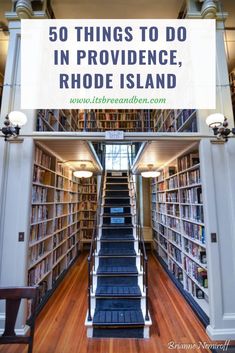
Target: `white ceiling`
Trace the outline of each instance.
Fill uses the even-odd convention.
[[[45,139],[37,141],[42,144],[51,151],[58,156],[58,158],[65,162],[76,169],[76,167],[80,167],[81,164],[85,164],[88,169],[95,172],[99,172],[100,168],[97,157],[95,153],[90,146],[88,142],[79,140],[70,140],[52,139],[48,140]],[[77,161],[77,163],[73,163],[70,161]]]
[[[183,153],[183,151],[188,149],[192,146],[195,146],[196,142],[192,140],[178,140],[168,139],[166,140],[162,139],[157,141],[153,141],[147,144],[144,149],[140,156],[134,165],[133,168],[134,173],[138,174],[142,171],[147,169],[147,164],[153,164],[153,169],[157,169],[162,167],[170,161],[175,159],[178,155]]]

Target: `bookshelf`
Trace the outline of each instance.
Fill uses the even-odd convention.
[[[104,109],[96,110],[50,110],[38,110],[37,123],[36,131],[98,131],[121,130],[131,132],[138,132],[153,131],[153,122],[152,115],[153,111],[143,110],[102,110]]]
[[[92,236],[94,227],[96,211],[97,207],[97,182],[96,178],[88,178],[90,179],[85,179],[81,180],[81,188],[82,196],[81,201],[79,206],[80,214],[80,221],[81,219],[80,229],[81,239],[82,243],[90,243]]]
[[[197,132],[197,113],[195,109],[166,109],[164,110],[155,110],[153,115],[153,119],[154,131],[163,132]]]
[[[86,221],[90,222],[86,227],[86,230],[92,232],[93,223],[89,220],[94,218],[97,200],[96,193],[96,177],[84,180],[79,179],[73,176],[73,170],[65,165],[55,156],[41,146],[36,145],[33,169],[32,192],[32,202],[30,222],[30,230],[28,256],[28,285],[39,285],[40,291],[40,301],[42,301],[44,296],[55,286],[59,278],[63,275],[73,262],[77,256],[79,251],[82,247],[82,239]]]
[[[159,177],[152,180],[152,207],[153,247],[158,256],[163,260],[167,267],[185,291],[187,291],[207,315],[209,308],[206,245],[203,207],[202,188],[200,174],[200,163],[198,149],[194,148],[178,158],[162,169]]]
[[[37,117],[37,121],[36,130],[39,131],[59,131],[63,132],[68,131],[75,131],[79,130],[78,119],[78,110],[60,109],[54,110],[56,109],[53,109],[49,110],[38,110]]]
[[[168,109],[162,110],[137,110],[133,109],[109,110],[100,109],[98,110],[39,110],[37,118],[37,131],[98,131],[100,132],[114,130],[120,130],[128,132],[146,132],[150,131],[155,132],[197,132],[197,112],[193,109],[180,109],[172,110]]]

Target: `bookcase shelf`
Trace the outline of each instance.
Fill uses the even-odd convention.
[[[85,224],[87,233],[92,234],[97,204],[97,183],[96,176],[85,180],[74,177],[72,169],[66,166],[55,156],[42,146],[35,144],[35,162],[33,166],[32,195],[32,201],[30,221],[30,233],[28,247],[28,285],[39,285],[40,293],[39,303],[41,303],[48,292],[52,290],[60,278],[70,266],[77,256],[79,251],[82,247],[84,231],[84,222],[90,222]]]
[[[197,132],[197,113],[195,109],[157,110],[115,109],[103,110],[105,109],[91,110],[58,110],[53,109],[49,110],[39,110],[37,117],[37,125],[36,130],[39,131],[89,131],[87,132],[97,131],[101,132],[113,130],[120,130],[128,132]]]
[[[191,295],[207,315],[209,306],[208,301],[208,291],[207,266],[203,208],[202,188],[200,176],[200,165],[198,147],[193,147],[185,154],[179,157],[161,170],[161,175],[157,178],[152,180],[152,216],[153,234],[154,240],[153,244],[154,250],[166,264],[168,269],[185,290]]]

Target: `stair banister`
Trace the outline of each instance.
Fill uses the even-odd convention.
[[[90,249],[88,259],[87,257],[88,265],[88,317],[88,321],[92,321],[91,310],[91,292],[93,292],[93,276],[94,260],[95,254],[97,247],[97,239],[99,227],[102,202],[102,198],[104,179],[104,172],[101,177],[101,181],[99,190],[97,204],[98,204],[95,217],[95,222],[92,236]]]
[[[131,172],[130,161],[129,157],[128,160],[128,169],[129,181],[130,185],[132,184],[134,192],[131,198],[135,200],[136,216],[136,224],[138,243],[138,248],[140,252],[143,272],[143,290],[145,291],[146,301],[146,307],[145,320],[149,321],[149,313],[148,292],[148,260],[146,252],[144,240],[142,231],[140,214],[140,210],[138,202],[136,189],[135,184],[133,180],[133,176]]]

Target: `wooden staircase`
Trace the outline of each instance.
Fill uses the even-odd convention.
[[[106,172],[104,179],[102,195],[100,199],[101,205],[98,217],[98,229],[94,237],[88,262],[89,267],[88,312],[86,320],[87,331],[88,337],[114,337],[145,338],[149,337],[149,329],[151,322],[146,304],[146,284],[145,267],[141,261],[140,240],[137,235],[136,214],[135,215],[136,203],[133,191],[133,185],[127,172]]]

